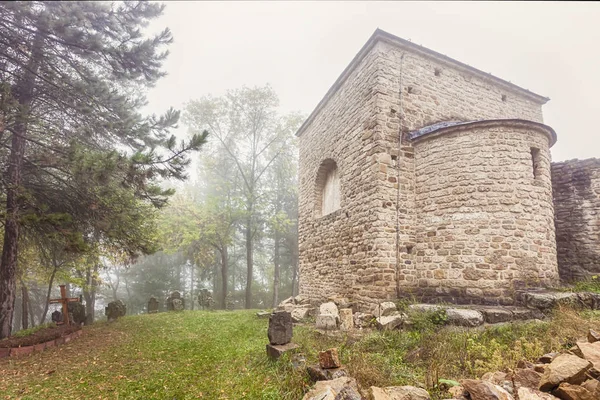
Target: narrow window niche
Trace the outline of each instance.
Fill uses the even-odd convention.
[[[317,174],[316,191],[316,207],[315,211],[318,218],[332,213],[340,208],[340,200],[341,196],[340,189],[340,182],[337,164],[332,159],[327,159],[322,162]]]
[[[531,147],[530,149],[532,164],[532,170],[533,178],[537,180],[540,177],[541,173],[541,162],[540,149],[535,147]]]

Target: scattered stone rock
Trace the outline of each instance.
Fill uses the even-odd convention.
[[[376,318],[376,325],[379,330],[392,330],[400,327],[405,319],[405,315],[392,315],[390,316],[385,316]]]
[[[307,319],[309,315],[310,311],[310,308],[306,307],[294,307],[294,308],[291,312],[292,321],[296,323],[301,322]]]
[[[559,387],[552,392],[554,395],[563,400],[598,400],[598,398],[593,396],[594,395],[585,388],[584,386],[574,385],[564,382],[559,385]]]
[[[481,378],[481,380],[483,380],[491,382],[495,384],[500,384],[504,381],[507,380],[507,373],[499,371],[495,371],[497,372],[488,372],[484,374]]]
[[[328,297],[328,302],[333,302],[339,309],[344,308],[350,308],[354,305],[353,304],[348,298],[340,296],[332,296]]]
[[[310,300],[300,295],[297,295],[294,299],[295,304],[298,305],[310,305]]]
[[[590,392],[595,395],[596,395],[596,398],[600,398],[600,381],[599,381],[595,379],[590,379],[581,384],[581,386],[585,388]]]
[[[578,349],[580,354],[576,354],[582,358],[584,358],[592,363],[594,368],[600,369],[600,342],[589,343],[583,342],[579,342],[575,345]]]
[[[475,327],[484,324],[484,318],[482,313],[475,310],[465,309],[449,308],[445,310],[448,318],[448,323],[452,325],[464,326],[469,327]]]
[[[289,343],[291,341],[293,334],[293,327],[292,323],[291,314],[287,312],[283,311],[279,311],[270,315],[269,319],[268,336],[270,344],[275,345],[281,345]]]
[[[336,379],[341,377],[348,376],[347,370],[343,367],[326,369],[322,368],[318,365],[307,366],[306,370],[309,376],[313,382],[324,380],[329,380]]]
[[[510,375],[509,378],[514,383],[516,390],[520,387],[526,387],[532,389],[538,389],[540,385],[541,374],[531,369],[516,368]]]
[[[350,387],[357,391],[358,389],[356,382],[353,378],[347,377],[342,377],[336,379],[324,381],[318,381],[314,386],[303,398],[303,400],[335,400],[335,396],[346,387]]]
[[[356,327],[363,328],[369,327],[372,325],[375,318],[373,314],[367,313],[358,312],[354,314],[354,323]]]
[[[536,365],[526,360],[520,360],[517,364],[517,368],[532,369],[534,369],[535,366]]]
[[[283,300],[279,303],[279,306],[284,306],[282,305],[289,304],[294,305],[295,303],[295,302],[293,297],[289,297]]]
[[[592,329],[589,329],[587,336],[588,342],[592,343],[600,341],[600,333],[599,333]]]
[[[338,352],[336,348],[332,348],[324,351],[319,352],[319,363],[320,367],[326,369],[333,368],[337,368],[342,367],[338,356]]]
[[[571,354],[560,354],[548,365],[540,380],[540,390],[548,392],[559,386],[560,383],[565,382],[573,384],[581,384],[585,379],[585,373],[592,367],[592,363],[588,361]]]
[[[328,302],[320,305],[319,310],[319,314],[326,314],[333,315],[336,319],[336,324],[339,319],[339,312],[338,308],[334,302]]]
[[[317,329],[328,330],[333,330],[337,329],[337,317],[331,314],[321,314],[317,316],[316,321],[316,327]]]
[[[544,364],[548,364],[552,362],[560,353],[556,352],[552,352],[554,353],[549,353],[545,354],[538,359],[538,363]]]
[[[335,400],[362,400],[362,397],[358,391],[351,387],[347,386],[343,388],[342,389],[342,390],[338,392],[334,399]]]
[[[395,303],[391,302],[382,302],[375,307],[374,315],[377,317],[388,316],[392,315],[393,313],[397,311],[397,308]]]
[[[271,313],[264,311],[259,311],[261,312],[257,312],[256,315],[258,318],[265,319],[270,317]]]
[[[541,392],[537,390],[524,387],[518,389],[517,395],[519,400],[560,400],[554,396],[550,394]]]
[[[487,307],[483,307],[476,309],[483,314],[485,322],[491,324],[507,322],[512,321],[514,318],[513,312],[509,310],[501,308]]]
[[[469,393],[471,399],[492,400],[513,400],[513,397],[504,389],[499,386],[495,385],[492,382],[481,380],[466,379],[461,381],[461,385],[464,387],[465,391]]]
[[[453,399],[462,399],[466,398],[466,394],[467,394],[463,386],[453,386],[448,389],[448,393],[452,396]]]
[[[353,329],[354,327],[354,323],[352,309],[341,309],[339,310],[340,320],[340,329],[344,331],[348,331]]]
[[[369,395],[372,400],[430,400],[430,396],[426,390],[412,386],[397,386],[381,388],[373,386],[369,390]]]
[[[542,374],[545,372],[546,366],[548,364],[535,364],[533,368],[534,370],[535,371]]]
[[[295,308],[295,305],[293,304],[288,303],[280,305],[279,305],[276,310],[277,311],[284,311],[290,313],[292,313]]]
[[[268,356],[272,359],[276,360],[282,355],[287,352],[293,351],[299,347],[296,343],[288,343],[280,345],[266,344],[266,351]]]

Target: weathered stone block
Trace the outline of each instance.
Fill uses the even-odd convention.
[[[288,343],[280,345],[267,344],[266,349],[267,355],[272,359],[277,359],[287,352],[291,352],[299,347],[296,343]]]
[[[293,333],[293,327],[292,323],[291,314],[287,312],[283,311],[279,311],[272,314],[269,318],[268,336],[270,344],[275,345],[281,345],[289,343],[291,341]]]
[[[321,368],[328,369],[333,368],[337,368],[342,367],[338,356],[338,352],[336,348],[332,348],[324,351],[319,352],[319,364]]]
[[[321,314],[317,316],[316,321],[316,327],[317,329],[328,330],[334,330],[338,328],[337,325],[337,319],[334,315],[328,314]]]
[[[340,329],[344,331],[348,331],[353,329],[354,327],[354,320],[353,316],[352,309],[341,309],[339,310],[340,320]]]

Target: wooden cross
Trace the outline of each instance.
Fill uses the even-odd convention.
[[[70,324],[69,320],[68,303],[71,302],[80,302],[79,298],[66,298],[66,285],[60,285],[61,298],[57,299],[51,299],[50,302],[51,304],[56,303],[62,303],[63,322],[66,326]]]

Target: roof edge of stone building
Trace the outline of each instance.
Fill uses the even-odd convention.
[[[340,87],[355,68],[378,41],[385,41],[394,45],[415,51],[429,58],[433,58],[458,68],[468,71],[485,80],[491,81],[505,88],[521,94],[542,105],[548,102],[549,98],[535,93],[503,79],[482,71],[476,68],[447,56],[389,33],[378,28],[371,36],[340,75],[298,130],[295,136],[300,136],[327,102]]]
[[[537,122],[521,119],[491,119],[487,120],[463,121],[446,121],[427,126],[411,132],[408,134],[411,141],[418,141],[425,138],[431,138],[455,132],[464,131],[479,128],[508,127],[523,128],[528,128],[540,131],[547,135],[550,139],[549,147],[553,146],[557,140],[556,132],[550,126]]]

